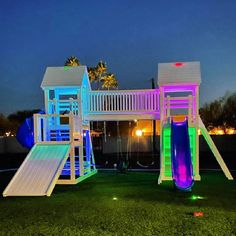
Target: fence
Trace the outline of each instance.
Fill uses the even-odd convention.
[[[121,114],[128,113],[150,113],[155,112],[155,113],[159,112],[159,90],[154,89],[150,90],[130,90],[108,91],[89,91],[89,103],[88,110],[89,114],[110,113],[114,114],[117,113]]]

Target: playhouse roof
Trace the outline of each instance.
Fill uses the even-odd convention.
[[[172,63],[159,63],[158,66],[158,85],[161,86],[161,85],[174,84],[193,83],[198,85],[202,82],[201,81],[200,62],[176,62]]]
[[[41,85],[42,88],[51,87],[78,87],[82,85],[84,79],[88,79],[87,67],[85,66],[77,66],[75,67],[47,67],[46,71],[43,78]]]

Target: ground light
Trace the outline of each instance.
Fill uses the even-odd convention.
[[[206,199],[206,198],[201,196],[195,195],[193,195],[189,198],[194,201],[195,200],[199,200]]]
[[[116,201],[119,199],[117,197],[112,197],[114,198],[111,200]]]
[[[195,195],[193,195],[189,198],[194,201],[199,200],[205,199],[206,198],[201,196]],[[194,211],[193,214],[194,217],[203,217],[204,216],[204,212],[200,211]]]
[[[194,217],[203,217],[204,215],[204,213],[202,212],[195,212],[193,213]]]

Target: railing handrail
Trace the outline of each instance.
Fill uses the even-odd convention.
[[[185,101],[193,100],[193,97],[195,96],[188,95],[188,96],[174,97],[167,96],[165,100],[166,102],[168,98],[169,101],[173,101],[178,100],[176,101],[180,100]]]
[[[92,90],[87,93],[91,94],[95,94],[98,93],[102,94],[109,93],[118,93],[116,94],[121,93],[139,93],[154,92],[159,93],[159,89],[136,89],[134,90]]]
[[[117,114],[119,113],[123,113],[148,112],[159,112],[159,98],[160,94],[158,89],[150,89],[146,90],[128,90],[96,91],[89,91],[88,108],[88,113],[102,113],[113,112]]]
[[[196,118],[196,116],[194,113],[193,104],[195,96],[191,95],[184,96],[178,97],[172,97],[168,95],[168,96],[164,98],[163,105],[164,103],[164,109],[165,109],[163,114],[164,116],[164,120],[167,120],[170,116],[170,111],[173,110],[177,110],[180,108],[186,109],[188,110],[188,114],[184,114],[188,117],[188,120],[189,124],[192,124]]]
[[[65,99],[57,99],[56,98],[48,100],[48,102],[53,102],[51,103],[60,102],[78,102],[79,100],[78,99],[74,99],[74,98],[63,100]]]
[[[70,117],[70,115],[74,116],[74,114],[63,114],[65,115],[61,114],[34,114],[34,116],[41,117]]]

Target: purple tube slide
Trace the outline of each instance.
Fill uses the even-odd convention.
[[[188,130],[188,121],[186,120],[183,122],[171,122],[171,150],[172,172],[172,177],[175,185],[178,189],[187,191],[191,191],[191,187],[192,187],[194,183],[193,174],[193,170],[191,158],[190,144]]]

